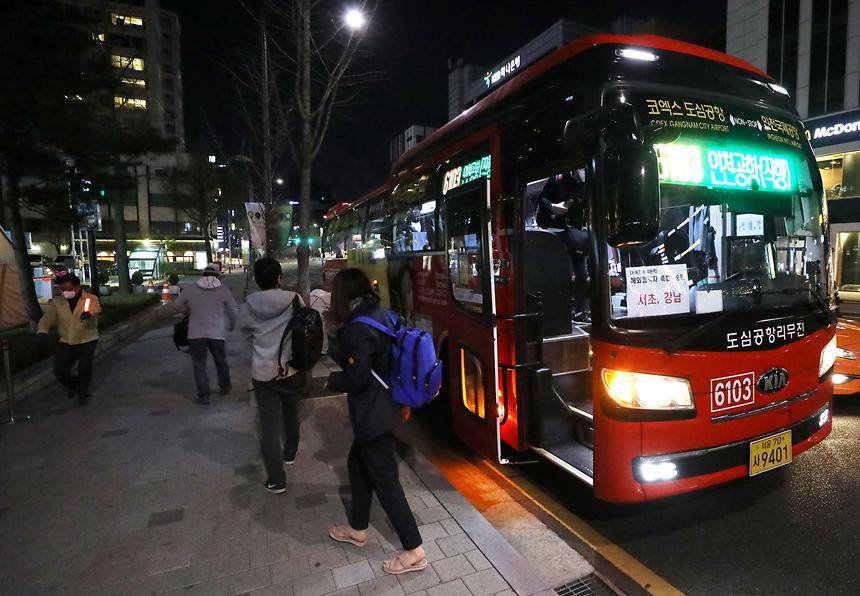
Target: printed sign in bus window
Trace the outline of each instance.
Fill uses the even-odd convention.
[[[632,267],[626,268],[627,297],[628,317],[639,317],[685,313],[690,312],[690,296],[686,265],[658,265],[656,266]]]

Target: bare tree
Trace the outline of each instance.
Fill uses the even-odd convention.
[[[277,247],[272,227],[278,198],[274,194],[273,185],[276,178],[285,178],[291,162],[290,138],[295,110],[290,94],[291,74],[280,61],[273,60],[272,37],[283,33],[283,24],[277,20],[271,24],[272,3],[267,0],[263,0],[259,13],[243,2],[243,5],[259,29],[259,49],[240,53],[237,66],[228,65],[236,84],[238,101],[245,133],[242,154],[234,157],[243,162],[254,183],[248,185],[257,191],[265,210],[267,226],[265,253],[272,257]]]
[[[309,292],[309,238],[312,214],[311,185],[314,162],[326,138],[333,112],[354,100],[361,86],[380,77],[377,72],[359,71],[356,66],[363,34],[363,26],[349,27],[342,23],[342,15],[332,14],[322,0],[292,0],[288,2],[262,0],[260,13],[249,11],[255,18],[261,33],[261,57],[256,66],[249,64],[248,72],[255,73],[254,84],[245,87],[258,90],[260,121],[255,124],[253,117],[247,118],[249,130],[261,132],[253,138],[253,145],[261,147],[262,159],[258,174],[263,182],[263,197],[268,209],[274,206],[271,191],[272,173],[271,164],[284,162],[281,158],[288,149],[299,176],[299,236],[303,240],[298,246],[298,290],[307,300]],[[377,0],[364,0],[354,10],[368,18],[375,12]]]
[[[178,210],[186,215],[199,226],[206,241],[206,250],[207,262],[213,262],[211,230],[221,216],[226,215],[228,210],[237,208],[242,199],[242,181],[236,176],[237,170],[224,164],[219,167],[209,162],[209,151],[198,147],[188,155],[187,159],[173,174],[173,190]]]
[[[331,15],[324,13],[321,0],[293,0],[290,6],[289,18],[292,24],[293,48],[280,48],[282,57],[287,60],[294,56],[295,103],[300,124],[297,157],[300,181],[299,206],[300,237],[305,241],[298,245],[298,291],[307,301],[309,292],[309,268],[310,246],[307,240],[310,232],[312,207],[311,202],[311,183],[314,161],[324,143],[334,109],[354,100],[360,86],[377,77],[376,73],[354,72],[352,68],[358,53],[363,31],[362,24],[357,29],[343,25],[324,27],[322,23],[332,23]],[[364,0],[358,9],[362,15],[375,13],[376,1]]]

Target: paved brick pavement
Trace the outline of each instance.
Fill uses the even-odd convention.
[[[431,596],[513,594],[509,584],[451,514],[437,488],[435,494],[411,467],[401,463],[402,479],[425,541],[430,566],[424,573],[386,577],[380,562],[399,545],[378,505],[374,504],[370,543],[362,549],[333,543],[326,535],[331,524],[344,522],[348,496],[345,458],[351,438],[343,397],[318,398],[302,402],[302,445],[296,464],[288,469],[289,493],[278,496],[265,493],[256,432],[255,411],[247,391],[249,348],[235,335],[228,344],[235,390],[206,408],[195,403],[190,359],[173,348],[169,325],[150,332],[98,363],[93,404],[83,409],[65,399],[63,392],[51,388],[27,404],[35,422],[0,430],[0,592],[6,594],[167,594],[320,596],[330,594],[362,596],[416,594]]]

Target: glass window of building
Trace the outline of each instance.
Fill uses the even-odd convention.
[[[125,69],[137,71],[144,71],[145,67],[145,62],[142,58],[117,55],[112,55],[111,59],[113,68]]]
[[[826,197],[828,200],[833,199],[838,199],[843,197],[842,179],[843,179],[843,156],[839,155],[835,155],[820,159],[817,162],[821,175]]]
[[[116,26],[123,26],[144,27],[144,20],[140,17],[129,15],[125,15],[112,12],[111,15],[111,23]]]
[[[843,109],[847,40],[848,0],[812,0],[812,24],[810,52],[810,72],[809,115],[813,116]]]
[[[860,291],[860,233],[856,232],[847,232],[838,234],[837,243],[837,257],[839,262],[837,273],[837,286],[839,290],[847,292],[856,292]]]
[[[147,110],[147,103],[145,99],[139,98],[134,98],[119,96],[114,96],[114,106],[118,109],[128,109]]]
[[[777,78],[782,86],[788,90],[791,95],[795,95],[797,83],[799,18],[800,0],[770,0],[768,15],[768,28],[767,71]]]
[[[146,88],[146,81],[143,79],[131,77],[122,77],[121,81],[124,85],[142,88]]]
[[[828,74],[826,112],[843,110],[844,105],[844,95],[848,22],[848,0],[830,0],[830,24],[828,58]]]

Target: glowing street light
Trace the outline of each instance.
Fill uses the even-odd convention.
[[[344,14],[344,22],[349,29],[356,30],[362,29],[366,22],[366,18],[362,11],[357,8],[351,8]]]
[[[282,185],[284,181],[283,180],[282,178],[278,178],[274,181],[279,185]]]

